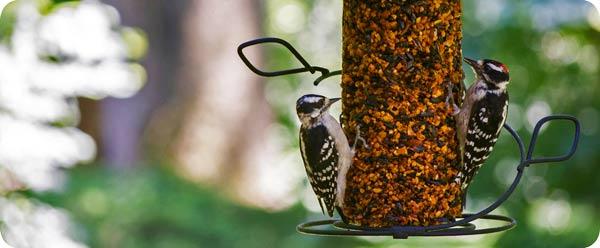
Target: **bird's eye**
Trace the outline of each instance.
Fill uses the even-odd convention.
[[[322,108],[320,107],[324,106],[324,99],[320,99],[317,103],[317,108]]]

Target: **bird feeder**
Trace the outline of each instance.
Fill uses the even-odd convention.
[[[353,225],[380,227],[399,225],[431,225],[459,216],[462,211],[462,190],[460,184],[454,181],[460,170],[460,154],[454,126],[454,119],[445,101],[449,84],[459,86],[463,78],[462,71],[460,1],[378,1],[344,0],[342,36],[343,37],[342,92],[343,110],[341,124],[350,135],[357,125],[363,127],[362,134],[373,149],[359,149],[354,163],[348,174],[348,185],[344,213]]]
[[[526,168],[534,164],[564,161],[570,158],[576,150],[580,134],[580,124],[576,118],[565,115],[554,115],[543,118],[536,125],[526,153],[523,141],[511,126],[503,125],[515,141],[520,154],[520,162],[516,166],[517,174],[509,188],[491,205],[475,214],[463,213],[463,200],[466,193],[455,179],[459,172],[460,158],[454,118],[445,102],[446,95],[458,93],[449,91],[447,85],[459,86],[463,80],[461,44],[461,6],[459,0],[443,1],[378,1],[344,0],[342,33],[343,42],[342,71],[334,71],[312,65],[289,43],[279,38],[261,38],[243,43],[238,48],[238,54],[251,71],[261,76],[270,77],[306,72],[321,74],[314,81],[315,86],[329,77],[341,74],[342,117],[340,121],[349,140],[353,141],[357,126],[370,148],[359,146],[348,174],[343,213],[345,220],[326,220],[309,222],[298,225],[297,231],[308,234],[354,236],[391,236],[395,238],[406,238],[410,236],[448,236],[490,233],[511,229],[517,222],[509,217],[489,214],[509,198],[519,183]],[[571,122],[575,128],[570,150],[564,156],[535,158],[533,154],[541,126],[554,120]],[[262,71],[252,64],[243,52],[245,48],[266,43],[274,43],[285,46],[303,67],[277,71]],[[479,219],[495,222],[492,227],[480,228],[473,222]]]

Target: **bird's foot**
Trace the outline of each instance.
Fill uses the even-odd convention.
[[[453,116],[458,114],[460,113],[460,109],[459,107],[454,100],[453,87],[452,83],[448,83],[448,91],[445,102],[448,107],[452,106],[452,114]]]
[[[370,149],[370,147],[367,143],[365,139],[362,137],[361,136],[360,125],[357,125],[356,130],[356,134],[352,149],[354,152],[356,147],[356,146],[359,140],[362,144],[364,148],[369,149]]]

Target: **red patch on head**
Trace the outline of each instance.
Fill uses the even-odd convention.
[[[507,66],[503,64],[500,64],[500,66],[503,70],[505,73],[509,73],[509,70]]]
[[[496,61],[492,61],[492,62],[495,66],[500,67],[503,71],[503,72],[508,74],[509,72],[509,70],[507,66],[501,63]]]

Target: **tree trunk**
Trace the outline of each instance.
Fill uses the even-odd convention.
[[[343,103],[342,124],[352,140],[357,126],[361,128],[361,134],[369,144],[369,148],[358,147],[358,151],[348,175],[344,212],[352,224],[375,227],[399,225],[409,225],[420,226],[436,224],[462,214],[462,191],[455,179],[459,171],[460,160],[454,120],[445,100],[448,93],[447,86],[459,84],[463,77],[461,66],[461,6],[459,0],[385,1],[344,0],[343,27]]]
[[[267,134],[272,118],[269,106],[264,95],[264,85],[261,79],[247,70],[237,55],[236,49],[241,42],[261,35],[261,14],[259,0],[240,1],[204,0],[192,2],[184,22],[184,32],[182,66],[179,79],[184,82],[178,90],[179,99],[172,105],[171,111],[179,111],[180,121],[174,123],[177,127],[174,140],[170,148],[183,174],[194,181],[218,185],[233,195],[242,198],[238,200],[265,207],[261,192],[256,189],[256,175],[261,167],[274,165],[265,163],[265,158],[269,156]],[[251,55],[254,63],[260,65],[262,61],[260,54],[254,49]]]
[[[170,98],[174,98],[173,93],[178,83],[173,77],[180,66],[182,34],[181,28],[182,20],[187,13],[188,0],[169,0],[149,1],[127,0],[104,0],[108,4],[114,6],[119,12],[124,25],[142,28],[147,35],[150,48],[144,59],[143,64],[147,72],[148,80],[146,84],[137,94],[130,98],[122,99],[109,98],[102,101],[102,128],[101,151],[103,162],[112,168],[129,168],[137,165],[144,154],[143,144],[144,134],[149,120],[155,111]]]
[[[246,203],[265,207],[280,206],[283,193],[277,196],[257,185],[256,178],[264,176],[264,171],[272,172],[274,152],[272,141],[267,139],[268,128],[272,123],[270,108],[266,101],[262,79],[248,71],[236,53],[237,46],[242,42],[261,35],[261,0],[238,1],[234,0],[163,0],[150,2],[131,0],[106,0],[122,11],[124,24],[142,27],[148,34],[150,46],[145,65],[148,72],[148,83],[140,93],[131,99],[105,101],[104,106],[104,140],[107,160],[116,166],[129,165],[138,159],[138,149],[143,144],[149,158],[175,165],[180,174],[193,181],[205,184],[212,184]],[[255,64],[260,66],[262,59],[256,49],[250,56]]]

